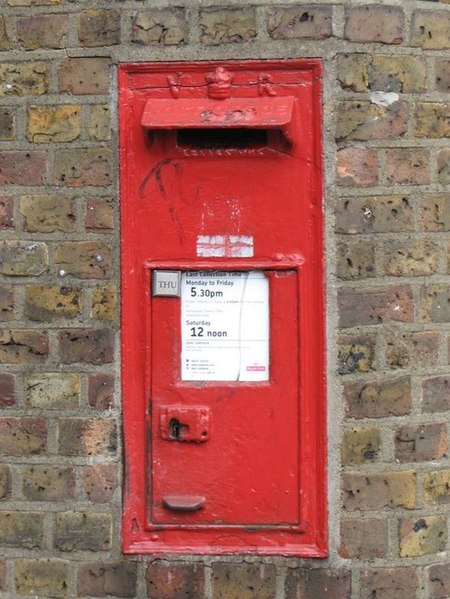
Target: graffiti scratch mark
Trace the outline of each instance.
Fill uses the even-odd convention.
[[[181,168],[179,163],[173,163],[171,159],[167,158],[160,161],[153,167],[149,171],[139,186],[140,198],[142,199],[151,180],[155,180],[159,193],[165,202],[171,219],[175,226],[180,242],[181,244],[184,240],[184,233],[173,203],[174,198],[169,196],[167,192],[163,177],[163,168],[165,172],[167,167],[171,166],[174,171],[177,178],[180,174]]]

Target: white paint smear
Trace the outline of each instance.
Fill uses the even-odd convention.
[[[253,236],[221,235],[208,236],[206,235],[199,235],[197,238],[197,257],[231,257],[238,258],[253,257],[254,253],[254,243]]]
[[[370,94],[370,99],[373,104],[380,106],[387,107],[399,100],[399,93],[390,92],[376,91]]]

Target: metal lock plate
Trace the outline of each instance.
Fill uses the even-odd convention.
[[[202,443],[208,440],[210,428],[210,411],[208,407],[200,406],[166,406],[161,408],[160,419],[160,430],[162,438],[173,441]]]

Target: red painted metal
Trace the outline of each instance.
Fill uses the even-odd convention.
[[[294,104],[294,97],[253,98],[231,98],[225,102],[218,102],[214,99],[204,98],[200,104],[197,99],[180,99],[172,100],[164,99],[148,100],[145,107],[141,122],[143,127],[152,130],[164,129],[163,130],[190,128],[230,128],[287,129],[292,122],[292,116]]]
[[[327,549],[325,471],[326,453],[324,359],[324,310],[321,139],[321,66],[319,60],[245,61],[223,63],[126,64],[119,68],[122,237],[122,367],[126,474],[123,525],[123,549],[129,553],[251,553],[324,557]],[[262,271],[269,282],[270,314],[270,378],[264,382],[181,381],[181,335],[180,298],[151,296],[152,271]]]

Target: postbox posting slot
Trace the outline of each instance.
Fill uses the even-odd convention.
[[[256,139],[260,145],[262,139],[267,138],[268,131],[279,130],[292,145],[291,127],[293,120],[295,101],[290,95],[283,97],[231,98],[223,100],[205,99],[185,99],[167,100],[151,99],[146,102],[141,121],[142,128],[149,130],[184,130],[191,131],[191,137],[194,130],[201,130],[205,136],[213,130],[221,131],[218,136],[227,137],[230,144],[233,137],[245,140],[245,147],[253,140],[250,147],[254,147]],[[223,130],[235,130],[227,136]],[[178,138],[182,140],[187,137],[182,134]],[[196,133],[198,139],[202,134]]]
[[[204,149],[216,150],[225,149],[259,149],[267,146],[268,142],[268,131],[264,129],[252,129],[248,128],[228,129],[216,129],[210,128],[200,129],[191,128],[187,129],[179,129],[176,134],[178,147],[183,148],[203,150]]]

